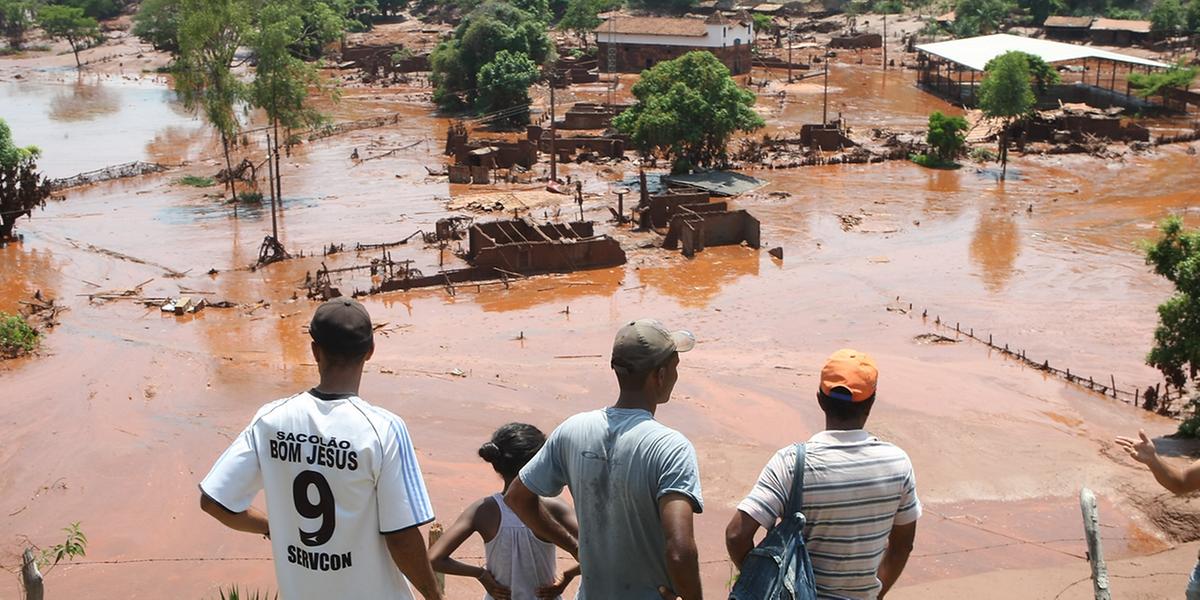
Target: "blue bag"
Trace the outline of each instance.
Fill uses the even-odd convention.
[[[815,581],[810,558],[803,539],[803,532],[806,521],[801,511],[805,460],[805,444],[796,444],[797,457],[792,489],[785,512],[779,524],[768,532],[763,541],[749,553],[743,562],[740,575],[729,596],[729,600],[817,600]]]

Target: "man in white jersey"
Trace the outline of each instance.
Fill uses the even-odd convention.
[[[812,561],[818,598],[830,600],[871,600],[884,597],[898,579],[911,553],[921,506],[916,494],[912,465],[906,453],[896,446],[879,440],[863,429],[875,399],[878,372],[872,359],[865,353],[844,349],[833,354],[823,368],[817,398],[826,418],[826,430],[812,436],[805,445],[806,454],[801,511],[806,519],[804,539]],[[759,528],[769,529],[775,526],[789,500],[797,458],[796,446],[789,446],[777,452],[764,469],[750,494],[741,502],[725,533],[730,560],[739,568],[754,544],[754,537]]]
[[[201,483],[201,509],[232,529],[268,536],[271,540],[280,595],[285,600],[348,598],[414,599],[407,581],[411,581],[426,600],[441,600],[419,527],[435,518],[406,427],[400,418],[357,397],[364,365],[373,353],[373,329],[366,308],[352,299],[338,298],[320,305],[311,322],[312,350],[320,375],[320,383],[310,390],[263,406],[248,426],[225,451]],[[259,490],[265,488],[267,514],[250,506]]]

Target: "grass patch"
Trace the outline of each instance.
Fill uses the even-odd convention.
[[[191,175],[187,175],[180,178],[177,182],[183,185],[200,188],[212,187],[216,183],[214,179],[210,177],[206,177]]]
[[[220,591],[220,600],[278,600],[278,593],[269,595],[267,592],[253,591],[241,591],[236,585]]]
[[[16,357],[33,351],[39,343],[39,334],[21,315],[13,315],[0,311],[0,354],[9,357]]]
[[[934,156],[925,154],[916,154],[909,157],[911,161],[919,165],[927,168],[949,170],[961,168],[958,163],[951,161],[943,161]]]
[[[263,200],[263,194],[259,192],[242,192],[238,194],[238,201],[245,203],[261,203]]]
[[[996,153],[986,148],[978,147],[971,150],[969,154],[972,161],[979,162],[991,162],[997,160],[997,156]]]

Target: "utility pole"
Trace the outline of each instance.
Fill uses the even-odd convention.
[[[883,68],[886,72],[888,68],[887,47],[888,42],[887,31],[887,13],[883,13],[883,34],[882,38],[883,60]]]
[[[824,58],[823,108],[823,128],[827,126],[828,122],[827,116],[828,108],[828,86],[829,64],[830,52],[826,50]]]
[[[555,74],[552,67],[550,79],[550,140],[549,144],[550,154],[550,178],[551,182],[557,182],[557,176],[556,133],[555,121],[556,117],[555,112]]]
[[[790,19],[788,21],[788,32],[787,36],[788,50],[788,81],[789,83],[793,82],[792,50],[793,42],[793,31]]]

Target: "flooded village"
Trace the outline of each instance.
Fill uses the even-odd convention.
[[[10,2],[29,20],[17,44],[0,42],[0,116],[16,149],[37,146],[38,200],[3,205],[12,236],[0,242],[0,318],[16,315],[34,331],[32,343],[1,345],[0,504],[0,598],[26,598],[21,575],[27,550],[63,549],[64,527],[86,532],[86,552],[40,565],[47,597],[219,598],[230,589],[278,590],[269,541],[229,531],[197,509],[197,485],[264,403],[310,388],[317,377],[308,324],[323,301],[352,296],[371,312],[375,345],[361,382],[362,397],[405,420],[436,515],[426,538],[500,483],[475,451],[500,425],[519,420],[549,433],[570,415],[610,405],[618,390],[610,366],[613,333],[632,319],[653,318],[695,334],[696,348],[680,356],[675,392],[655,417],[692,441],[703,482],[704,510],[694,517],[700,577],[708,597],[727,597],[737,571],[726,553],[725,525],[774,451],[826,429],[815,394],[826,357],[845,346],[869,352],[883,373],[868,429],[910,456],[923,508],[912,555],[888,599],[1093,598],[1080,491],[1094,491],[1113,598],[1181,598],[1200,552],[1200,504],[1169,492],[1112,440],[1145,430],[1162,454],[1183,465],[1200,458],[1200,444],[1176,433],[1193,412],[1191,388],[1147,363],[1161,310],[1177,287],[1148,265],[1144,245],[1161,239],[1160,221],[1177,215],[1189,229],[1200,223],[1200,80],[1194,80],[1200,29],[1150,27],[1151,2],[1113,12],[1083,4],[1042,13],[1016,4],[989,21],[981,2],[686,2],[292,2],[302,11],[354,5],[328,38],[292,40],[280,57],[266,52],[268,2],[255,2],[224,66],[247,91],[229,106],[225,134],[206,110],[216,93],[186,73],[190,46],[140,11],[197,10],[198,0],[115,3],[83,45],[42,28],[34,12],[70,2]],[[1006,118],[984,98],[994,58],[1020,50],[1049,69],[1021,75],[1032,104]],[[721,118],[740,119],[716,148],[685,145],[708,123],[670,122],[704,97],[678,75],[705,68],[702,89],[730,85]],[[946,156],[930,131],[933,114],[961,123]],[[444,580],[446,598],[477,598],[478,582],[453,575]],[[312,75],[270,87],[265,75],[276,62]],[[472,537],[458,551],[460,561],[483,565],[485,544]]]

